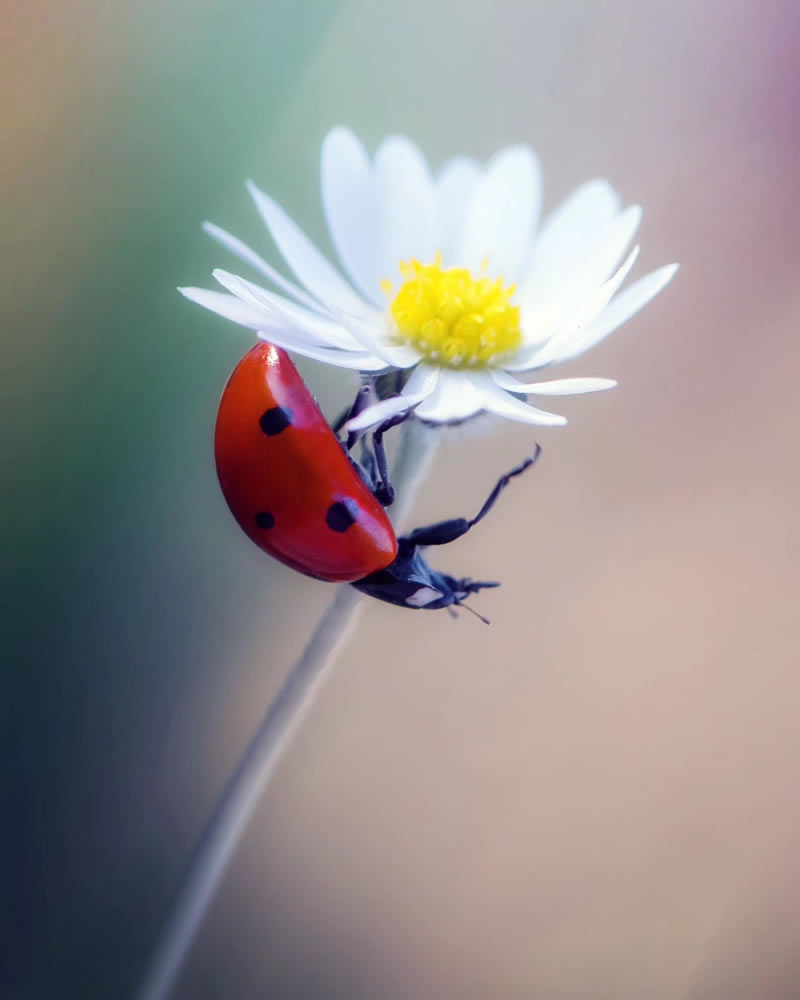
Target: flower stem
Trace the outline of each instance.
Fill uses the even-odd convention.
[[[178,888],[160,936],[135,1000],[164,1000],[169,996],[196,934],[264,790],[335,661],[337,653],[354,626],[364,597],[348,585],[342,585],[312,634],[304,650],[286,678],[225,787],[190,862],[183,881]],[[404,427],[393,477],[398,496],[391,513],[396,529],[403,524],[431,461],[436,440],[436,431],[412,419]]]

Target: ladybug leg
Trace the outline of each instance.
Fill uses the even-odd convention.
[[[479,522],[488,514],[500,495],[507,486],[511,479],[522,474],[538,460],[541,452],[541,446],[537,443],[534,453],[528,457],[521,463],[500,478],[479,512],[474,518],[469,521],[469,526],[472,527]]]
[[[416,529],[398,540],[414,546],[444,545],[453,541],[467,533],[471,526],[470,521],[464,518],[457,518],[439,522]]]
[[[368,406],[375,402],[375,394],[372,382],[365,382],[359,389],[351,406],[342,412],[331,426],[334,433],[338,436],[339,432],[343,429],[347,422],[354,418]],[[344,443],[345,450],[350,452],[364,431],[360,432],[349,432]]]
[[[331,428],[333,432],[337,437],[348,420],[350,419],[351,407],[349,407],[341,412],[335,420],[331,422]]]
[[[541,449],[537,443],[535,454],[528,457],[520,464],[501,477],[476,516],[471,519],[461,518],[450,519],[417,529],[402,537],[401,541],[417,546],[440,545],[447,544],[464,535],[487,515],[496,502],[499,496],[513,478],[523,473],[538,459]]]
[[[362,478],[370,491],[375,495],[378,488],[379,478],[379,474],[376,459],[369,447],[366,438],[362,438],[361,443],[361,453],[359,462],[357,464]]]
[[[385,507],[389,507],[395,500],[395,491],[390,479],[383,438],[386,431],[402,423],[411,416],[411,411],[407,410],[390,418],[376,428],[372,436],[373,448],[377,469],[377,480],[373,492],[376,498]]]
[[[382,438],[386,431],[408,419],[411,411],[407,411],[390,418],[376,428],[372,435],[372,449],[368,443],[368,438],[363,430],[347,436],[347,441],[343,446],[349,452],[360,439],[361,445],[361,453],[358,461],[350,457],[366,485],[375,497],[386,508],[394,502],[395,492],[389,477],[388,464]],[[351,419],[350,412],[346,419]]]

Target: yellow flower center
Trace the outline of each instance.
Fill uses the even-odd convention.
[[[397,340],[414,346],[424,358],[437,364],[459,369],[485,369],[522,345],[519,308],[511,304],[515,286],[504,287],[503,278],[491,278],[486,275],[487,263],[483,265],[479,276],[475,277],[465,268],[442,268],[442,255],[438,252],[433,263],[426,265],[415,259],[400,264],[400,270],[405,280],[389,306]],[[392,284],[387,279],[381,286],[386,295],[393,294]]]

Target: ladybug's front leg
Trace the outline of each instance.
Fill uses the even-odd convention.
[[[407,410],[390,418],[376,428],[373,434],[373,449],[378,471],[378,481],[373,492],[376,498],[384,507],[388,507],[395,501],[395,491],[390,479],[387,460],[383,440],[383,436],[386,431],[402,423],[411,416],[411,411]]]
[[[347,423],[356,417],[368,406],[373,404],[376,400],[373,382],[367,381],[359,388],[352,405],[341,413],[331,426],[333,431],[337,436]],[[349,432],[344,443],[345,450],[349,453],[363,433],[364,432]]]
[[[372,435],[372,451],[367,447],[365,434],[363,430],[348,432],[346,439],[342,443],[346,451],[350,453],[358,441],[362,441],[363,451],[360,461],[360,469],[362,477],[378,501],[385,507],[391,506],[395,498],[395,492],[390,480],[386,455],[383,440],[384,433],[391,428],[405,421],[411,415],[411,411],[407,410],[388,419],[377,427]],[[358,391],[351,407],[342,413],[332,425],[333,431],[338,434],[347,423],[376,401],[374,384],[370,381],[363,384]]]

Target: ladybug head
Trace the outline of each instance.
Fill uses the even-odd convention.
[[[352,584],[358,589],[376,599],[411,609],[436,610],[446,608],[452,611],[458,606],[462,606],[465,599],[483,589],[497,587],[500,583],[492,581],[476,581],[470,578],[456,578],[437,571],[428,564],[418,546],[409,543],[407,539],[400,539],[398,556],[388,567]],[[484,619],[470,608],[466,608],[471,612]]]
[[[448,591],[443,594],[437,592],[432,601],[424,606],[431,609],[445,608],[453,619],[459,616],[457,609],[462,607],[485,624],[490,624],[490,620],[469,605],[465,603],[465,599],[471,595],[483,589],[499,587],[501,583],[494,581],[476,581],[469,578],[456,579],[442,574],[438,574],[448,585]]]

